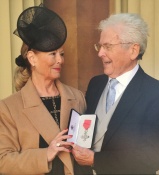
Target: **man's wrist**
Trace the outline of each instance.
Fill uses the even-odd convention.
[[[94,168],[94,154],[95,154],[93,150],[92,153],[92,161],[91,168]]]
[[[94,162],[91,166],[91,168],[94,168]]]

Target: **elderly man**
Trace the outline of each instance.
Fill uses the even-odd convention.
[[[87,105],[88,105],[86,113],[91,114],[97,114],[98,118],[93,141],[92,148],[88,149],[75,145],[72,151],[76,161],[75,166],[75,174],[97,174],[101,175],[112,174],[155,174],[159,167],[159,82],[145,73],[138,63],[138,60],[141,59],[146,49],[148,32],[147,25],[139,15],[135,14],[126,14],[116,14],[111,16],[107,19],[100,22],[99,26],[100,34],[100,38],[99,43],[95,45],[95,49],[97,50],[103,64],[104,71],[104,75],[100,75],[92,78],[88,86],[86,97]]]

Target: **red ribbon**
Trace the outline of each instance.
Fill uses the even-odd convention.
[[[91,124],[91,120],[84,120],[83,126],[87,131],[88,129],[89,128]]]

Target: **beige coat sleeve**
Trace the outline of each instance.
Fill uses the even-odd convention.
[[[12,174],[42,174],[45,172],[49,172],[46,153],[47,149],[39,149],[31,148],[27,150],[22,151],[21,148],[20,144],[18,140],[18,132],[15,124],[6,105],[1,100],[0,105],[0,173],[9,174],[12,172]],[[34,168],[37,167],[39,168]]]

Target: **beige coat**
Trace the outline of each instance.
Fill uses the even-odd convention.
[[[0,173],[5,174],[14,175],[12,174],[26,175],[24,174],[40,175],[44,174],[50,171],[50,167],[47,161],[47,148],[39,149],[39,135],[41,135],[46,141],[49,144],[54,138],[60,130],[50,114],[45,107],[42,102],[31,80],[29,79],[26,85],[18,92],[5,99],[0,101]],[[86,110],[86,105],[84,97],[82,93],[78,90],[63,84],[57,79],[56,84],[61,96],[61,114],[60,118],[61,122],[60,126],[61,130],[68,128],[68,122],[71,108],[73,108],[79,112],[82,113]],[[58,155],[64,164],[65,174],[68,175],[73,175],[73,168],[71,158],[69,153],[62,152]]]

